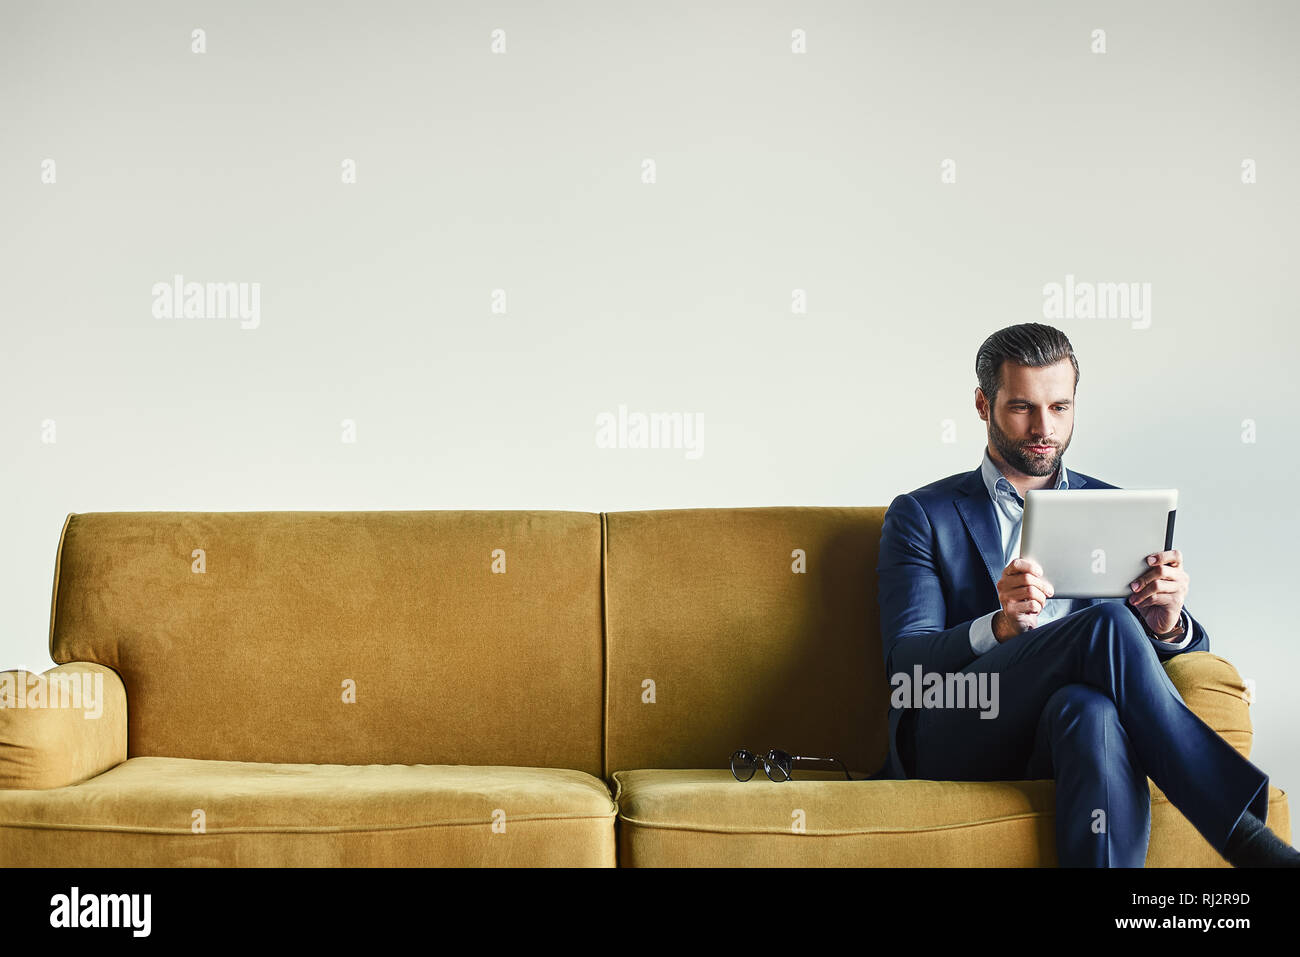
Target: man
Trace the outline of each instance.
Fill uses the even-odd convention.
[[[989,335],[976,356],[976,411],[987,424],[988,440],[980,466],[896,497],[885,515],[877,569],[886,674],[975,674],[977,680],[999,679],[996,718],[985,708],[891,708],[888,777],[940,780],[1057,780],[1055,828],[1058,860],[1062,866],[1144,866],[1150,832],[1149,776],[1216,850],[1236,866],[1300,866],[1300,854],[1265,828],[1269,778],[1187,708],[1160,663],[1177,654],[1210,649],[1208,631],[1183,607],[1189,580],[1180,550],[1154,552],[1126,599],[1054,599],[1051,582],[1037,563],[1017,558],[1024,497],[1028,489],[1115,488],[1064,466],[1062,459],[1071,442],[1079,370],[1071,345],[1063,333],[1047,325],[1026,322]]]

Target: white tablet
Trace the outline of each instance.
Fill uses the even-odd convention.
[[[1132,594],[1130,583],[1150,567],[1145,556],[1172,548],[1178,490],[1174,489],[1103,489],[1029,490],[1025,497],[1020,556],[1034,559],[1043,569],[1043,576],[1053,585],[1055,598],[1117,598]]]

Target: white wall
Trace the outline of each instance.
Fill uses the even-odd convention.
[[[713,3],[359,3],[269,11],[259,3],[6,4],[0,12],[0,342],[0,460],[5,526],[0,561],[0,667],[46,668],[50,585],[58,531],[66,512],[123,509],[400,508],[622,508],[792,504],[886,505],[896,493],[978,464],[985,435],[973,407],[975,348],[999,326],[1044,318],[1044,284],[1077,280],[1151,283],[1150,320],[1061,319],[1083,366],[1071,467],[1119,485],[1180,488],[1178,536],[1192,581],[1188,604],[1211,632],[1213,649],[1257,681],[1255,759],[1282,788],[1300,787],[1300,643],[1290,602],[1295,562],[1296,290],[1300,81],[1295,4],[1013,4]],[[152,285],[179,273],[194,281],[260,282],[260,324],[154,318]],[[618,408],[703,415],[704,452],[597,448],[595,417]],[[340,420],[355,419],[358,441],[341,442]],[[807,313],[791,313],[793,289],[807,290]],[[207,53],[191,53],[192,29],[206,30]],[[492,289],[506,290],[507,313],[491,313]],[[356,160],[357,183],[340,182],[343,160]],[[1242,184],[1244,159],[1256,160],[1258,182]],[[956,183],[941,183],[942,160],[956,162]],[[806,30],[807,53],[790,51],[795,29]],[[657,163],[657,182],[641,182],[643,159]],[[41,183],[43,160],[55,160],[57,182]],[[1096,28],[1106,30],[1106,53],[1091,52]],[[499,27],[508,52],[490,52]]]

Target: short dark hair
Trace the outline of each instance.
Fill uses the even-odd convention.
[[[1076,393],[1079,379],[1079,366],[1070,342],[1063,332],[1047,324],[1029,322],[1003,328],[989,336],[980,347],[977,353],[975,367],[978,384],[991,406],[1001,386],[1001,370],[1004,360],[1031,367],[1049,366],[1068,358],[1074,368]]]

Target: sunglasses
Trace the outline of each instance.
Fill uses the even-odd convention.
[[[847,780],[854,780],[841,760],[834,758],[795,756],[778,749],[771,749],[764,755],[760,756],[749,750],[741,748],[733,753],[730,760],[730,766],[733,776],[739,781],[745,782],[753,777],[758,767],[762,766],[769,779],[775,782],[788,781],[792,779],[792,768],[796,762],[829,762],[839,765]]]

